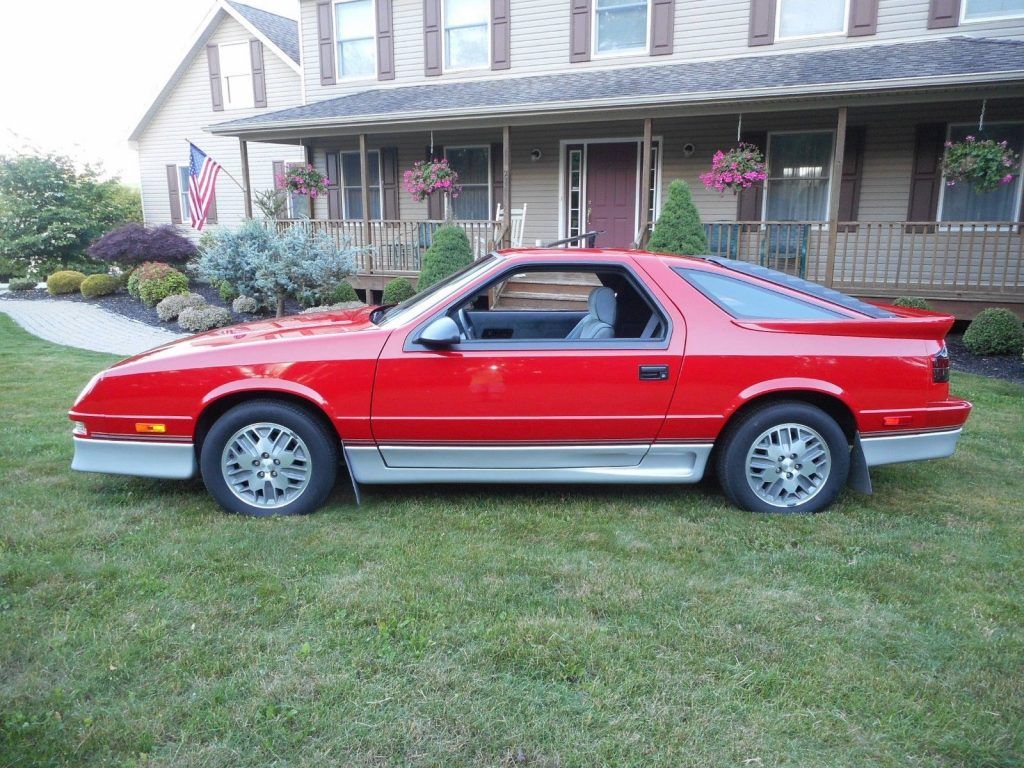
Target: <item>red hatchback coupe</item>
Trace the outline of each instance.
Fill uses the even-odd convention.
[[[949,361],[943,339],[954,320],[948,316],[870,304],[780,272],[725,259],[675,257],[634,251],[541,249],[494,253],[399,305],[259,321],[209,332],[132,357],[95,376],[68,414],[74,423],[74,470],[186,479],[200,473],[209,491],[227,511],[252,515],[309,513],[324,503],[343,460],[355,485],[402,483],[694,483],[712,466],[730,500],[746,510],[816,512],[831,504],[845,484],[870,491],[870,466],[951,456],[972,405],[949,395]]]

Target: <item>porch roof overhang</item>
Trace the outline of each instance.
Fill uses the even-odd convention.
[[[680,63],[592,69],[557,74],[510,77],[506,75],[415,86],[383,86],[301,106],[208,126],[210,133],[253,140],[291,142],[309,137],[387,131],[403,132],[444,127],[474,127],[530,124],[547,120],[580,121],[637,118],[636,108],[644,108],[644,117],[662,114],[706,114],[737,111],[767,111],[813,105],[883,103],[887,99],[955,97],[976,98],[991,95],[1016,95],[1024,84],[1024,41],[961,37],[949,37],[919,42],[846,46],[818,51],[741,56]]]

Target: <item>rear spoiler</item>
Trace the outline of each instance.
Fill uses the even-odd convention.
[[[905,310],[901,308],[893,308],[900,316],[867,319],[807,320],[732,320],[737,326],[756,331],[793,333],[815,335],[878,338],[943,340],[953,325],[955,317],[918,310]],[[914,315],[902,315],[903,311]]]

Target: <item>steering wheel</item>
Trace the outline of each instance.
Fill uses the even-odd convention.
[[[472,340],[474,337],[473,330],[469,318],[468,313],[464,307],[458,310],[457,314],[458,322],[461,327],[464,336],[466,340]]]

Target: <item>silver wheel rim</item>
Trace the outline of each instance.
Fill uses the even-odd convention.
[[[746,457],[746,476],[749,486],[761,500],[775,507],[786,508],[801,506],[816,496],[827,482],[831,469],[831,455],[825,439],[816,431],[802,424],[786,423],[774,426],[763,432],[753,443]]]
[[[227,442],[222,454],[222,475],[227,486],[236,497],[250,506],[267,509],[279,508],[296,500],[307,489],[312,473],[312,461],[306,444],[295,432],[279,424],[265,422],[248,425],[237,431]]]

